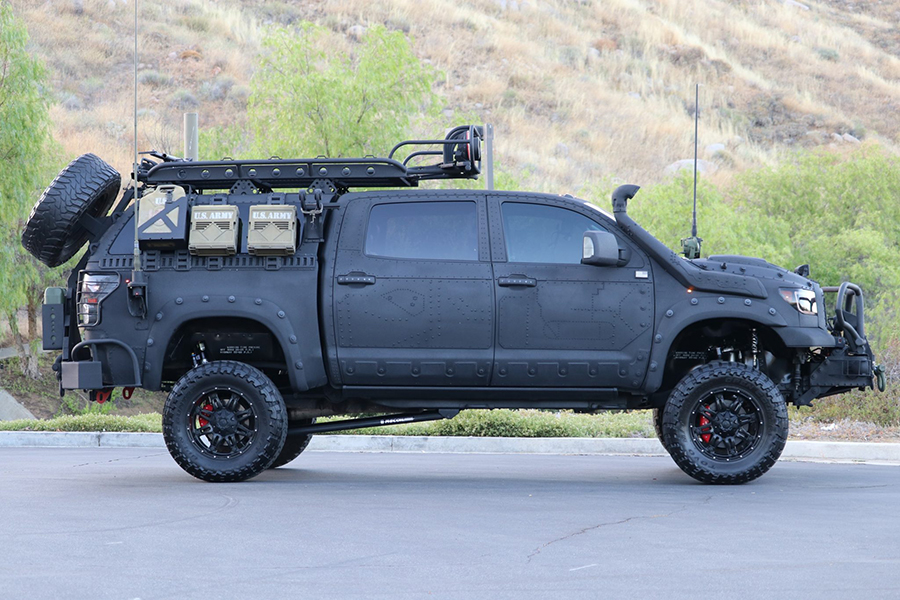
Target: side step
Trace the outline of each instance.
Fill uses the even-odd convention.
[[[288,431],[288,435],[307,434],[312,434],[390,425],[448,419],[455,417],[460,411],[456,409],[440,409],[438,410],[415,413],[405,413],[392,415],[336,421],[291,428]]]

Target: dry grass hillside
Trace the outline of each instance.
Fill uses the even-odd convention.
[[[734,171],[774,161],[792,148],[828,145],[838,148],[871,138],[892,149],[900,146],[900,29],[900,1],[688,0],[393,0],[385,3],[366,0],[157,0],[140,2],[140,147],[181,152],[181,115],[187,109],[201,113],[201,127],[242,122],[261,41],[270,27],[312,20],[343,36],[351,49],[363,27],[378,23],[411,35],[417,54],[444,73],[438,89],[444,104],[439,128],[470,119],[496,124],[498,161],[534,189],[578,192],[593,182],[614,179],[646,184],[663,179],[666,165],[692,156],[694,82],[701,83],[701,148],[716,143],[704,156],[718,166],[716,178],[726,178]],[[57,136],[69,156],[95,151],[127,174],[131,163],[133,4],[125,0],[11,0],[16,11],[28,24],[34,51],[47,62],[58,102],[52,110]]]

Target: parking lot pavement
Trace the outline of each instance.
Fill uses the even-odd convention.
[[[697,484],[664,457],[309,452],[287,467],[239,484],[207,484],[184,474],[163,450],[99,448],[0,448],[0,598],[179,599],[208,598],[593,598],[895,598],[900,596],[900,467],[888,466],[781,462],[759,480],[742,486],[716,487]]]

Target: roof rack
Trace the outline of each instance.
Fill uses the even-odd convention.
[[[355,187],[416,187],[420,181],[438,179],[476,179],[480,172],[482,128],[475,126],[462,126],[451,129],[444,140],[409,140],[397,144],[386,158],[369,157],[344,159],[338,158],[244,160],[190,161],[156,152],[144,153],[161,160],[159,162],[143,158],[136,179],[149,185],[172,184],[188,187],[195,191],[229,189],[233,191],[248,190],[266,193],[282,188],[323,189],[334,192],[343,192]],[[407,146],[427,147],[431,149],[413,151],[401,162],[393,158],[398,150]],[[425,156],[441,156],[441,162],[432,165],[410,166],[410,162]],[[443,146],[439,151],[433,146]]]

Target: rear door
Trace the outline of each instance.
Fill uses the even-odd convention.
[[[642,383],[649,355],[653,318],[653,294],[652,273],[645,257],[593,209],[547,195],[493,195],[488,198],[498,322],[492,385],[518,387],[613,387],[621,389],[638,389]],[[618,236],[620,246],[631,250],[628,264],[618,267],[603,267],[581,264],[583,233],[588,230],[609,230]]]
[[[429,193],[369,194],[349,202],[340,235],[334,273],[334,313],[338,360],[343,383],[352,385],[419,386],[488,386],[493,362],[494,296],[489,250],[485,198],[481,192],[434,192]]]

